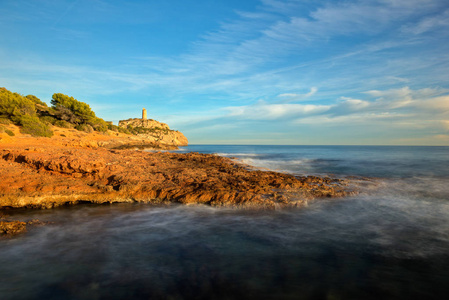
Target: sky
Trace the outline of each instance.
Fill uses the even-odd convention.
[[[173,129],[183,132],[192,144],[274,144],[297,145],[449,145],[449,2],[445,0],[331,0],[130,0],[126,1],[86,0],[0,0],[0,86],[24,95],[33,94],[49,104],[53,93],[64,93],[89,104],[99,117],[117,124],[118,120],[140,117],[142,108],[148,109],[148,117],[166,123]]]

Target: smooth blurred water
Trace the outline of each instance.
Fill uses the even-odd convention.
[[[251,146],[229,145],[220,146],[212,145],[194,145],[180,149],[184,151],[192,152],[213,153],[230,157],[236,157],[246,163],[260,167],[264,167],[281,171],[302,174],[324,174],[353,175],[383,177],[437,176],[442,177],[449,177],[449,147],[424,147],[402,146],[270,146],[266,145],[260,146]]]
[[[85,205],[48,210],[8,211],[12,218],[26,220],[37,218],[54,224],[36,228],[17,238],[0,240],[0,299],[411,299],[443,299],[449,291],[449,163],[449,147],[247,146],[199,146],[190,146],[180,150],[212,153],[235,158],[247,164],[295,174],[333,175],[338,177],[363,176],[375,177],[372,185],[362,186],[360,195],[343,199],[318,200],[303,208],[268,211],[218,209],[202,206],[156,206],[137,204]]]

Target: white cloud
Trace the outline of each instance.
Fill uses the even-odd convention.
[[[228,112],[227,117],[235,118],[239,118],[253,120],[273,120],[290,118],[294,117],[311,115],[323,113],[329,109],[329,107],[325,105],[314,105],[292,104],[269,104],[264,101],[260,101],[253,105],[228,107],[224,110]]]
[[[347,97],[342,97],[340,103],[339,101],[336,105],[332,106],[331,111],[332,114],[341,115],[345,115],[356,112],[363,111],[367,108],[371,106],[370,102],[358,99],[354,99]]]
[[[310,97],[317,93],[318,89],[316,87],[312,87],[309,92],[304,94],[292,93],[283,93],[278,95],[278,97],[283,98],[282,102],[285,103],[297,101],[305,100]]]
[[[437,97],[448,92],[449,90],[445,89],[438,89],[426,88],[418,90],[412,90],[408,87],[404,87],[399,89],[393,89],[381,91],[379,90],[371,90],[364,93],[376,98],[376,100],[374,104],[388,109],[411,108],[425,110],[423,111],[433,110],[444,111],[449,108],[449,96],[445,96]]]
[[[393,130],[393,128],[404,130],[427,130],[444,133],[449,130],[449,95],[440,95],[444,91],[440,89],[427,89],[413,90],[407,87],[397,89],[383,90],[373,90],[363,93],[372,99],[356,99],[348,97],[342,97],[333,104],[327,105],[281,104],[274,104],[260,101],[252,105],[227,107],[224,111],[228,112],[225,117],[230,121],[235,120],[263,120],[281,122],[287,122],[295,124],[312,124],[316,126],[362,126],[367,127],[376,126],[385,130]]]

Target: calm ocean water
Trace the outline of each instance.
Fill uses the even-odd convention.
[[[0,240],[0,299],[412,299],[444,299],[449,292],[449,147],[295,146],[238,146],[194,145],[179,150],[220,154],[257,167],[303,175],[330,175],[341,178],[371,177],[370,184],[359,186],[361,193],[353,198],[317,200],[303,208],[272,211],[254,211],[191,206],[161,207],[141,204],[85,205],[49,210],[7,212],[14,219],[52,221],[52,225],[35,228],[19,238]]]

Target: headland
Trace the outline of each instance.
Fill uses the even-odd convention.
[[[170,129],[167,124],[142,118],[121,121],[118,127],[129,131],[124,133],[113,127],[103,131],[87,131],[68,127],[64,128],[49,123],[45,124],[52,133],[51,137],[36,137],[24,132],[20,125],[4,122],[3,131],[0,135],[0,210],[19,208],[49,208],[80,203],[105,203],[128,202],[196,204],[244,208],[269,209],[304,205],[310,200],[323,197],[343,197],[349,194],[345,181],[326,177],[306,176],[297,176],[269,171],[255,170],[234,160],[216,155],[195,153],[173,153],[159,150],[175,149],[179,146],[187,145],[188,141],[182,133]],[[23,229],[26,224],[20,223],[15,225]],[[152,149],[148,151],[139,148]]]

